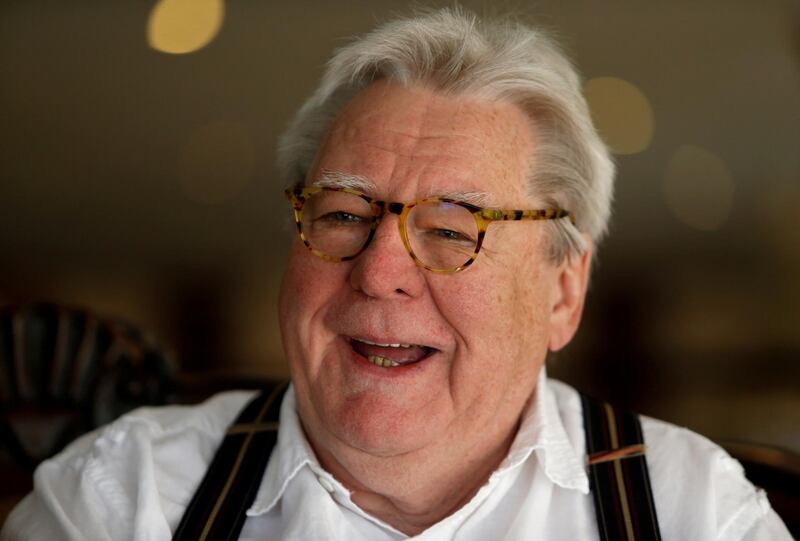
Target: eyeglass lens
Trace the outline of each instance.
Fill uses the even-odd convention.
[[[465,264],[474,255],[478,240],[478,226],[472,213],[460,205],[444,202],[424,202],[413,206],[409,211],[405,226],[410,247],[416,258],[429,268],[444,270],[455,269]],[[355,195],[337,191],[321,191],[311,195],[303,205],[301,224],[304,236],[312,248],[327,255],[341,258],[354,255],[360,251],[369,237],[373,215],[370,203]]]

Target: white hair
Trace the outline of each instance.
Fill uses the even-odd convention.
[[[571,63],[546,33],[509,19],[483,21],[459,8],[447,8],[389,22],[337,51],[329,62],[319,87],[295,115],[279,142],[278,163],[286,183],[296,184],[306,177],[321,143],[341,108],[361,90],[376,80],[387,79],[403,85],[422,84],[441,92],[515,104],[527,114],[535,130],[537,144],[530,162],[529,194],[546,204],[569,210],[575,216],[577,229],[564,219],[548,224],[551,233],[550,256],[556,262],[585,249],[585,243],[579,231],[585,231],[596,245],[606,232],[613,191],[614,165],[607,149],[593,127],[578,75]]]

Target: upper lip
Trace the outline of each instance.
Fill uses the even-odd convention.
[[[358,341],[373,345],[384,347],[411,347],[418,344],[396,343],[379,343],[373,342],[363,339],[353,339]]]

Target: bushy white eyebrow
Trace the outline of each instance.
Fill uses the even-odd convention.
[[[343,188],[355,190],[368,194],[374,194],[377,189],[375,183],[366,177],[359,175],[327,170],[323,170],[319,178],[312,183],[312,186],[318,187],[337,188]]]
[[[471,204],[482,207],[492,207],[490,203],[492,199],[490,194],[483,192],[451,192],[447,193],[436,194],[437,197],[440,197]]]
[[[338,188],[344,188],[359,191],[369,195],[373,195],[377,193],[377,188],[374,182],[368,178],[360,175],[328,170],[323,170],[319,178],[310,185],[317,187]],[[472,204],[477,206],[486,207],[490,207],[492,199],[491,195],[485,192],[465,191],[459,191],[455,192],[433,193],[425,197],[439,197]]]

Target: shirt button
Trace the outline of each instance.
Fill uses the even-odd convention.
[[[324,477],[320,476],[318,479],[321,485],[324,489],[330,493],[334,493],[334,487],[330,480]]]

